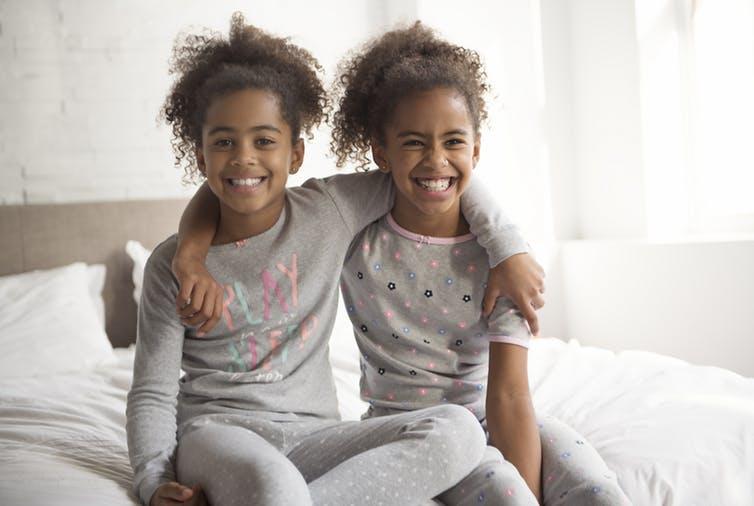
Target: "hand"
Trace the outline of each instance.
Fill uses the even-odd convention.
[[[187,506],[208,506],[207,499],[200,486],[196,485],[190,488],[175,482],[169,482],[158,487],[150,500],[150,506],[164,506],[181,504]]]
[[[218,284],[207,270],[202,260],[191,258],[181,258],[175,256],[172,263],[172,270],[178,281],[180,288],[176,300],[177,311],[185,325],[195,326],[200,325],[197,329],[197,336],[202,337],[216,325],[222,315],[224,292],[222,286]]]
[[[535,311],[544,306],[544,299],[541,295],[545,292],[544,279],[544,271],[531,255],[525,253],[511,256],[490,270],[487,286],[483,302],[483,316],[489,316],[494,308],[498,297],[507,297],[515,303],[527,321],[533,335],[539,335],[539,327],[538,318]]]

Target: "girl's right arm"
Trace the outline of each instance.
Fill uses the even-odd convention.
[[[172,261],[172,270],[180,285],[176,303],[177,309],[183,323],[187,325],[198,326],[197,334],[200,338],[218,322],[222,314],[223,290],[206,269],[205,264],[206,256],[216,232],[220,216],[219,201],[205,181],[198,190],[185,209],[180,220],[177,249]]]
[[[132,387],[128,395],[126,424],[129,456],[134,473],[134,489],[144,504],[149,504],[156,491],[161,485],[176,481],[173,463],[176,442],[176,408],[183,343],[184,327],[175,317],[173,304],[177,291],[177,284],[170,271],[170,261],[173,253],[170,240],[157,247],[146,264],[138,317],[137,338]]]

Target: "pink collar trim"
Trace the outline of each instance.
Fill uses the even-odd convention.
[[[415,241],[419,243],[444,245],[462,243],[475,239],[474,234],[470,233],[454,237],[437,237],[420,235],[405,229],[396,222],[389,212],[386,216],[387,223],[395,232],[404,237]]]

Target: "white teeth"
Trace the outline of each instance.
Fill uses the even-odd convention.
[[[418,184],[423,188],[432,191],[443,191],[447,190],[451,183],[452,178],[416,178]]]
[[[231,185],[236,186],[256,186],[261,183],[263,178],[247,178],[245,179],[230,179]]]

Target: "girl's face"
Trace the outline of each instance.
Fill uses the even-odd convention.
[[[384,130],[385,139],[384,146],[373,142],[373,155],[381,170],[391,173],[397,190],[393,215],[403,227],[426,230],[428,222],[436,225],[459,223],[460,213],[460,197],[469,184],[473,169],[478,161],[480,144],[464,97],[453,88],[440,87],[413,94],[400,101]]]
[[[249,217],[256,223],[264,222],[270,226],[276,222],[284,205],[285,186],[289,172],[296,172],[303,162],[304,147],[301,139],[293,142],[290,126],[281,116],[276,96],[268,91],[256,89],[243,89],[214,99],[206,111],[206,119],[202,127],[202,145],[197,154],[198,164],[210,187],[220,201],[222,220],[234,220],[242,227],[241,223],[249,223]]]

